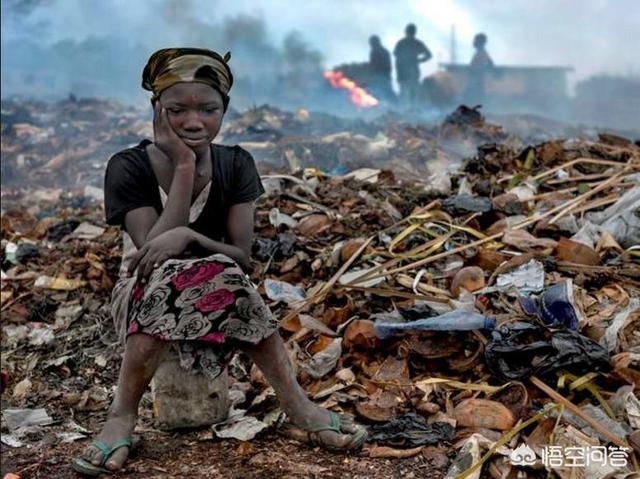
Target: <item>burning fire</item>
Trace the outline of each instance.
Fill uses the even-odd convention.
[[[349,78],[339,71],[325,71],[324,76],[334,88],[339,88],[346,89],[349,93],[351,101],[357,106],[365,108],[376,106],[380,103],[375,97],[370,94],[363,88],[357,85],[356,82]]]

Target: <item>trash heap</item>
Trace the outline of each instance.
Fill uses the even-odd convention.
[[[263,171],[294,171],[300,168],[315,167],[329,173],[343,174],[361,167],[391,168],[401,178],[414,178],[445,170],[450,166],[475,153],[477,146],[487,143],[505,143],[519,145],[523,142],[540,142],[548,136],[545,129],[527,118],[508,121],[516,134],[507,134],[502,127],[485,122],[477,109],[462,107],[440,123],[424,122],[418,117],[411,119],[392,111],[365,120],[360,118],[343,118],[303,109],[291,112],[264,105],[240,113],[232,109],[227,113],[218,142],[229,144],[239,144],[249,150],[263,166]],[[1,122],[2,142],[2,162],[1,167],[3,187],[73,188],[102,187],[104,170],[109,156],[122,149],[135,145],[143,138],[153,138],[150,107],[125,106],[113,101],[94,99],[70,99],[52,103],[30,101],[2,100]],[[552,130],[566,132],[568,136],[574,136],[576,128],[551,123]],[[579,132],[592,138],[592,131]]]
[[[71,96],[68,100],[57,102],[2,100],[2,153],[3,161],[1,166],[3,186],[12,185],[29,185],[49,188],[94,186],[101,187],[107,159],[115,152],[153,134],[149,119],[149,112],[132,107],[128,107],[114,101],[95,99],[77,99]]]
[[[588,456],[583,477],[622,476],[636,470],[639,444],[640,406],[636,385],[640,384],[640,146],[615,135],[601,135],[597,140],[565,139],[524,146],[485,121],[476,110],[461,107],[437,127],[438,147],[427,126],[388,122],[382,142],[394,142],[388,157],[364,165],[368,153],[353,145],[378,144],[371,136],[348,132],[332,139],[313,136],[304,114],[263,109],[229,118],[224,141],[241,142],[287,163],[261,163],[266,194],[258,203],[252,279],[276,315],[305,391],[322,406],[351,413],[370,428],[370,440],[362,454],[372,457],[411,458],[435,443],[446,448],[450,459],[442,469],[446,477],[514,477],[520,469],[534,476],[550,469],[561,478],[575,477],[576,449]],[[100,189],[10,188],[3,192],[2,233],[2,359],[3,443],[16,448],[35,442],[54,427],[61,441],[74,441],[88,434],[79,423],[109,406],[120,358],[109,316],[108,300],[121,258],[119,231],[104,224]],[[272,390],[257,369],[240,356],[230,366],[232,404],[236,412],[226,424],[215,428],[216,435],[248,440],[275,422],[277,402]],[[476,146],[457,168],[430,169],[424,155],[450,158],[465,141]],[[299,136],[282,134],[283,125],[300,122]],[[355,161],[340,159],[338,151],[352,151]],[[452,139],[445,155],[443,146],[448,134]],[[147,406],[145,420],[153,420]]]

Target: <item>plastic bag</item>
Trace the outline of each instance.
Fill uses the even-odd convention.
[[[584,316],[574,299],[573,288],[573,284],[571,279],[567,279],[546,289],[543,294],[536,297],[521,297],[519,298],[523,311],[530,316],[534,316],[541,320],[545,325],[552,327],[558,327],[562,325],[571,330],[577,330],[580,323],[584,321]]]
[[[440,422],[428,424],[424,418],[414,413],[410,413],[397,417],[388,422],[383,424],[370,426],[369,430],[370,434],[369,441],[392,446],[413,447],[429,444],[436,444],[442,441],[448,441],[452,439],[455,431],[454,427],[448,423]]]
[[[594,371],[605,371],[610,369],[609,355],[606,349],[590,339],[574,331],[566,330],[552,330],[535,324],[524,322],[516,322],[492,331],[491,337],[485,348],[485,361],[490,372],[502,381],[517,380],[533,375],[547,376],[558,370],[565,369],[576,374]]]

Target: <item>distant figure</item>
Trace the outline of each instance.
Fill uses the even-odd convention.
[[[487,41],[487,36],[483,33],[479,33],[474,36],[473,45],[476,50],[470,64],[469,73],[469,81],[467,91],[467,101],[471,104],[481,104],[486,100],[485,82],[486,74],[493,69],[494,64],[491,58],[485,48]]]
[[[391,59],[389,51],[382,46],[380,39],[376,34],[369,38],[369,43],[371,47],[369,61],[370,79],[368,86],[372,94],[377,98],[381,100],[391,101],[395,99],[391,84]]]
[[[405,105],[409,106],[414,104],[417,97],[420,75],[419,63],[428,61],[432,56],[430,51],[423,42],[415,38],[417,30],[415,24],[408,24],[405,30],[405,37],[397,43],[394,50],[394,54],[396,61],[396,68],[397,78],[400,88],[400,95]]]

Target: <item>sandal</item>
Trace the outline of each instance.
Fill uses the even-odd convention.
[[[345,433],[341,427],[341,416],[330,411],[331,417],[331,423],[328,425],[324,424],[304,429],[291,425],[287,425],[281,432],[288,437],[308,444],[312,446],[318,446],[335,453],[353,452],[358,451],[362,447],[366,440],[368,435],[366,428],[358,426],[356,432],[350,433]],[[329,443],[319,434],[324,431],[332,431],[341,435],[351,435],[350,441],[342,446],[337,446]]]
[[[97,448],[103,455],[102,460],[99,466],[95,465],[83,458],[75,458],[71,463],[72,468],[79,473],[88,476],[96,477],[102,474],[112,474],[119,471],[107,469],[105,466],[110,457],[118,450],[123,447],[128,447],[130,454],[140,442],[138,438],[126,438],[115,441],[111,447],[107,446],[104,442],[99,439],[95,439],[93,442],[93,446]]]

